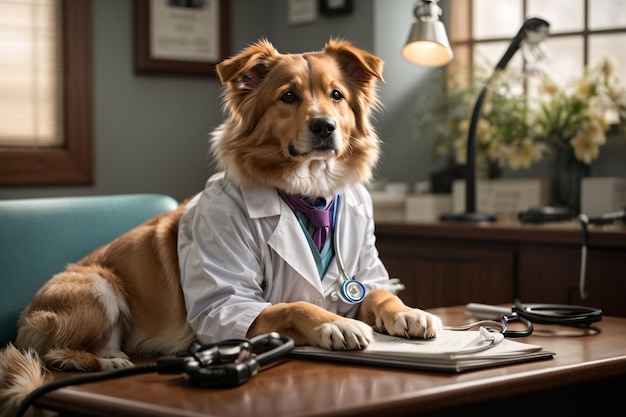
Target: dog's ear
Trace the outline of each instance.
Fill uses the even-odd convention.
[[[228,83],[235,82],[239,88],[250,90],[257,88],[269,71],[268,65],[271,59],[279,54],[272,44],[266,40],[260,40],[260,41],[246,48],[236,55],[223,61],[217,65],[216,70],[221,82],[225,85]]]
[[[342,68],[349,77],[355,81],[365,83],[370,82],[374,78],[384,81],[382,76],[383,64],[383,60],[368,52],[353,46],[350,41],[338,39],[332,39],[325,45],[324,52],[327,54],[334,57],[340,64]]]

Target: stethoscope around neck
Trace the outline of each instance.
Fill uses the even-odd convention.
[[[340,204],[340,195],[337,195],[335,199],[333,213],[333,222],[334,227],[333,234],[334,257],[337,264],[342,282],[342,284],[339,290],[334,290],[330,295],[331,300],[336,301],[339,299],[348,304],[357,304],[363,301],[367,291],[364,285],[360,282],[356,280],[355,275],[351,276],[347,273],[343,259],[340,252],[338,236],[338,226],[339,216],[338,214],[341,209]]]

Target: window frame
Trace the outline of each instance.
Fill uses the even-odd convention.
[[[0,147],[0,185],[20,186],[25,185],[76,185],[93,183],[93,119],[92,30],[92,0],[61,0],[61,9],[63,81],[63,119],[64,143],[62,147],[51,148],[24,148]]]
[[[510,42],[515,33],[506,38],[492,37],[481,39],[475,39],[473,32],[473,0],[451,0],[448,6],[449,20],[450,31],[457,30],[458,36],[451,33],[450,44],[454,51],[456,46],[466,47],[465,56],[461,57],[452,62],[448,69],[454,71],[460,68],[468,68],[472,73],[475,67],[474,56],[474,49],[477,44],[487,44],[495,42]],[[590,49],[590,39],[596,35],[617,34],[626,32],[626,27],[620,27],[605,29],[590,29],[590,0],[584,0],[583,5],[584,21],[582,30],[562,32],[558,33],[550,33],[550,38],[554,38],[578,36],[583,40],[583,48],[582,52],[583,60],[581,70],[589,65]],[[527,0],[520,0],[522,7],[522,16],[527,16],[528,13]]]

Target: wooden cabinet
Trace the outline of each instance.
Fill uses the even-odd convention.
[[[550,225],[437,223],[378,222],[376,227],[377,245],[381,257],[392,277],[400,278],[406,289],[400,294],[407,304],[421,308],[429,308],[465,304],[471,302],[491,304],[511,303],[517,297],[524,303],[576,304],[602,308],[606,315],[626,316],[626,227],[622,224],[606,226],[589,226],[586,278],[587,299],[582,300],[579,294],[582,234],[578,223],[559,223]]]

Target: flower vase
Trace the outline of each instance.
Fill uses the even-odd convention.
[[[581,195],[581,182],[583,178],[591,176],[591,166],[577,159],[573,152],[560,149],[552,155],[553,156],[551,176],[551,205],[559,207],[569,207],[575,215],[580,213]]]
[[[499,162],[490,160],[488,160],[486,170],[486,178],[490,180],[498,179],[502,178],[502,173],[503,175],[502,169]]]

